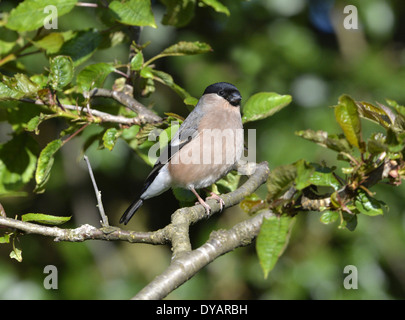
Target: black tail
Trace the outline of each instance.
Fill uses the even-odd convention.
[[[124,223],[126,225],[139,208],[142,206],[143,202],[143,200],[141,199],[135,201],[130,205],[122,216],[119,222],[122,223]]]

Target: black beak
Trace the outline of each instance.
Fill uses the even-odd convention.
[[[228,100],[231,105],[236,106],[240,105],[240,103],[242,99],[241,95],[238,93],[237,92],[233,92],[229,97],[229,99]]]

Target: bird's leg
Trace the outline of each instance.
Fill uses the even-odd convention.
[[[189,189],[194,193],[198,200],[201,205],[205,208],[207,215],[209,215],[211,211],[211,209],[209,205],[205,202],[195,190],[194,188]]]
[[[225,204],[224,200],[215,193],[214,192],[210,192],[211,196],[207,197],[206,200],[213,199],[217,200],[217,201],[220,205],[220,212],[222,212],[225,205]]]

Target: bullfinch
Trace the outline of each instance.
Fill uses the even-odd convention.
[[[169,144],[162,150],[158,159],[145,182],[139,198],[131,204],[120,219],[120,223],[127,224],[134,214],[142,205],[145,200],[159,195],[172,187],[181,187],[192,191],[208,214],[212,211],[208,204],[201,198],[196,189],[206,188],[220,179],[235,167],[236,163],[241,159],[244,148],[243,135],[243,129],[241,117],[240,104],[242,98],[240,93],[234,85],[224,82],[219,82],[208,86],[194,109],[183,122]],[[224,202],[218,195],[213,193],[206,199],[216,199],[223,208]]]

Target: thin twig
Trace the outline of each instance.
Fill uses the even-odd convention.
[[[100,122],[106,122],[122,124],[128,125],[132,125],[136,124],[139,125],[143,122],[137,117],[131,118],[127,118],[123,116],[118,116],[103,112],[98,110],[92,109],[90,114],[94,117],[96,117],[102,121]],[[30,103],[34,103],[38,105],[45,105],[47,104],[40,100],[36,100],[25,98],[23,98],[19,101]],[[72,110],[77,111],[80,116],[77,105],[63,105],[63,109],[64,108],[68,110]],[[87,109],[83,109],[80,111],[88,114],[88,110]]]
[[[108,227],[109,225],[108,219],[105,213],[103,206],[101,197],[101,193],[98,189],[94,176],[88,157],[85,154],[84,159],[87,164],[89,172],[93,185],[96,195],[98,205],[97,203],[97,205],[102,220],[101,221],[101,225],[104,227]]]
[[[95,8],[99,6],[98,5],[97,3],[90,3],[82,2],[78,2],[74,5],[84,7],[91,7]]]
[[[70,140],[73,138],[82,131],[90,124],[88,123],[86,123],[75,132],[68,137],[68,138],[63,141],[63,144],[65,144]]]

